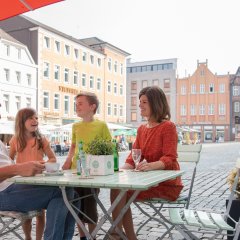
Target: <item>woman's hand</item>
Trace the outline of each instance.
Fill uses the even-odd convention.
[[[153,170],[151,166],[151,163],[149,163],[145,160],[147,159],[145,159],[139,163],[136,168],[136,170],[143,171],[148,171]]]
[[[67,170],[71,168],[72,163],[71,159],[66,159],[66,160],[62,167],[63,170]]]

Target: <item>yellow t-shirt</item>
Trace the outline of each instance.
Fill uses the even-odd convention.
[[[95,120],[91,122],[80,122],[73,124],[72,129],[72,143],[76,145],[75,150],[74,156],[72,161],[72,165],[71,167],[72,169],[76,169],[76,159],[78,155],[78,143],[83,140],[83,150],[86,151],[87,145],[93,140],[97,137],[110,141],[112,137],[106,123],[104,121],[96,120]]]

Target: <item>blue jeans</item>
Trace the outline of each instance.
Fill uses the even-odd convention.
[[[61,190],[57,187],[43,186],[21,185],[16,184],[12,184],[6,189],[0,193],[0,210],[5,211],[15,211],[26,212],[28,211],[45,209],[47,210],[46,215],[46,226],[44,234],[44,240],[68,240],[72,239],[74,231],[75,221],[71,214],[68,210],[63,200]],[[72,188],[68,188],[67,193],[68,199],[73,199],[74,195],[74,192]],[[76,207],[80,204],[76,203]]]

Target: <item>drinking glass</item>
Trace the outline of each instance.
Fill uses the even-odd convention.
[[[141,158],[141,149],[132,149],[132,157],[135,164],[135,169],[138,164]]]

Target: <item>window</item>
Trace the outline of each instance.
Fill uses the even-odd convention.
[[[79,79],[78,81],[79,77],[79,73],[76,71],[74,71],[73,79],[73,83],[74,85],[78,85],[79,83]]]
[[[44,62],[44,67],[43,72],[44,70],[44,76],[45,78],[49,78],[50,66],[50,64],[46,62]]]
[[[97,90],[101,90],[101,79],[99,77],[97,80]]]
[[[94,64],[94,56],[92,55],[90,55],[90,63],[93,64]]]
[[[226,113],[226,108],[225,104],[219,104],[219,115],[225,115]]]
[[[186,116],[186,106],[185,105],[181,105],[180,112],[181,117],[182,116]]]
[[[15,98],[16,104],[16,108],[18,111],[21,107],[21,97],[20,96],[16,96]]]
[[[137,90],[137,82],[131,82],[131,90]]]
[[[170,88],[170,79],[164,79],[164,88]]]
[[[31,107],[31,99],[32,98],[28,97],[26,99],[26,107],[29,108]]]
[[[181,87],[181,95],[186,95],[186,87],[187,86],[183,85]]]
[[[205,92],[205,85],[204,84],[200,84],[200,94],[204,94]]]
[[[9,113],[9,108],[10,104],[9,99],[9,95],[5,94],[3,96],[3,101],[6,113]]]
[[[60,42],[59,41],[55,41],[55,51],[58,53],[60,53]]]
[[[75,97],[73,103],[74,109],[74,113],[72,114],[76,115],[76,100]]]
[[[117,104],[114,104],[114,107],[113,112],[114,116],[117,116]]]
[[[137,116],[136,112],[131,112],[131,121],[137,121]]]
[[[17,71],[16,70],[16,75],[17,83],[20,84],[21,84],[21,72]]]
[[[143,80],[142,83],[142,88],[144,88],[148,86],[148,81],[147,80]]]
[[[64,96],[64,114],[68,114],[69,112],[69,96]]]
[[[120,117],[123,117],[123,105],[120,105],[119,108],[119,113]]]
[[[214,104],[210,104],[208,107],[208,115],[214,115]]]
[[[49,93],[47,92],[43,92],[43,108],[48,109],[49,109]]]
[[[65,45],[65,55],[69,56],[70,54],[70,46],[69,45]]]
[[[196,84],[192,84],[191,87],[191,94],[196,94]]]
[[[74,55],[77,60],[79,57],[79,50],[75,48],[74,51]]]
[[[117,83],[114,83],[114,94],[117,94]]]
[[[82,74],[82,86],[85,87],[86,87],[86,74]]]
[[[223,83],[219,85],[219,91],[220,93],[224,93],[225,91],[225,84]]]
[[[3,46],[5,47],[5,51],[7,56],[10,56],[10,46],[6,44]]]
[[[32,75],[31,74],[27,74],[27,85],[30,86],[32,85]]]
[[[18,59],[21,59],[21,49],[19,48],[17,48],[18,55]]]
[[[60,80],[60,66],[56,65],[54,67],[54,79],[58,81]]]
[[[153,81],[153,86],[158,86],[159,85],[159,81],[160,80],[156,79],[154,80]]]
[[[112,62],[111,58],[108,58],[108,70],[111,71],[112,66]]]
[[[10,77],[10,73],[9,69],[4,69],[5,76],[5,80],[9,82]]]
[[[131,97],[131,106],[136,106],[137,104],[137,98],[135,97]]]
[[[100,114],[101,110],[101,102],[99,100],[99,105],[97,109],[96,114]]]
[[[120,85],[119,90],[121,97],[123,94],[123,85]]]
[[[200,76],[204,76],[205,74],[204,70],[201,70],[200,72]]]
[[[196,110],[195,105],[191,104],[190,107],[190,112],[191,116],[197,115],[196,114]]]
[[[120,74],[123,75],[123,64],[121,62],[120,67]]]
[[[100,67],[101,67],[101,58],[98,58],[97,61],[97,66]]]
[[[82,57],[82,61],[85,62],[87,61],[87,53],[85,52],[83,52]]]
[[[202,103],[199,108],[199,115],[205,115],[205,107]]]
[[[114,72],[117,73],[117,69],[118,71],[117,66],[118,64],[116,60],[114,63]]]
[[[107,108],[107,114],[110,115],[111,115],[111,103],[108,103]]]
[[[50,47],[50,38],[45,36],[44,39],[44,47],[49,49]]]
[[[60,107],[59,105],[60,101],[60,95],[58,94],[54,94],[54,110],[55,110],[59,111]]]
[[[94,77],[92,76],[90,76],[89,87],[89,88],[93,89],[94,87]]]
[[[240,112],[240,102],[234,102],[234,112]]]
[[[212,82],[209,86],[209,93],[214,93],[214,84]]]
[[[111,81],[108,81],[107,86],[107,90],[110,94],[111,90]]]
[[[233,86],[233,96],[239,96],[240,94],[239,93],[240,91],[238,90],[240,90],[239,87],[240,86]]]
[[[64,81],[65,83],[69,83],[69,70],[70,69],[66,68],[64,70]]]

